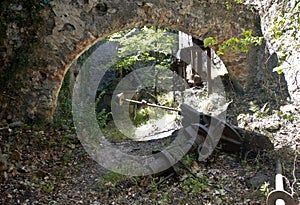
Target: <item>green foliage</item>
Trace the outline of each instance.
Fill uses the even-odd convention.
[[[72,113],[72,96],[70,88],[70,71],[68,71],[65,75],[60,91],[58,97],[58,104],[55,111],[54,118],[54,123],[58,126],[62,124],[67,125],[70,127],[73,126]]]
[[[97,113],[97,118],[98,124],[100,128],[104,128],[107,124],[107,121],[109,117],[111,114],[111,112],[107,112],[105,108],[103,109],[102,109],[100,113]]]
[[[109,112],[104,108],[98,113],[97,114],[97,120],[99,128],[102,129],[107,126],[108,119],[111,115],[111,112]],[[97,97],[95,103],[95,108],[96,110],[100,102],[105,94],[105,91],[102,91]]]
[[[110,69],[115,70],[121,70],[123,76],[123,70],[127,71],[132,71],[138,67],[149,66],[153,66],[157,80],[159,75],[159,70],[154,69],[164,69],[169,68],[171,61],[172,55],[177,51],[178,47],[178,36],[174,31],[164,28],[157,27],[153,26],[143,26],[145,27],[135,28],[119,32],[112,35],[106,38],[107,41],[118,42],[118,50],[117,61],[112,65]],[[156,114],[153,109],[147,108],[138,108],[135,113],[131,120],[133,121],[134,125],[139,126],[145,124],[150,118],[150,113],[155,115]],[[155,89],[156,84],[155,87],[147,88],[149,93],[154,92],[153,96],[157,98],[157,94],[161,94]]]
[[[132,70],[134,66],[137,62],[148,62],[153,61],[161,67],[167,68],[170,62],[170,58],[169,55],[176,51],[176,48],[178,40],[174,34],[167,29],[152,26],[150,27],[145,26],[141,28],[136,28],[129,30],[119,32],[112,35],[107,38],[108,41],[118,42],[119,46],[118,55],[119,59],[112,67],[112,69],[119,69]]]
[[[213,37],[208,37],[204,39],[204,46],[205,48],[210,46],[218,44],[216,43],[218,42],[214,39],[213,38]]]
[[[222,55],[229,50],[230,50],[234,51],[239,50],[242,52],[248,52],[248,49],[249,45],[261,45],[263,40],[263,37],[253,36],[251,30],[243,30],[242,33],[243,36],[244,37],[240,38],[233,37],[224,42],[220,45],[219,46],[217,52],[218,55]]]
[[[164,114],[165,116],[165,112],[157,108],[147,107],[141,107],[137,108],[135,115],[132,120],[133,124],[138,127],[145,124],[151,120],[160,119]],[[159,105],[171,107],[177,106],[174,102],[173,95],[172,95],[169,93],[163,94],[165,93],[159,93],[156,98],[158,102]]]
[[[283,119],[287,120],[292,122],[293,121],[295,117],[293,113],[289,114],[288,113],[284,113],[282,116]]]
[[[112,143],[120,142],[121,141],[127,139],[127,136],[126,136],[121,132],[120,131],[115,125],[113,121],[107,121],[105,125],[101,130],[101,131],[108,141]]]
[[[226,10],[229,10],[231,7],[230,3],[227,1],[225,2]]]
[[[299,32],[300,26],[300,1],[298,0],[293,2],[286,0],[282,1],[278,2],[278,5],[276,13],[269,23],[271,25],[269,30],[267,33],[267,38],[271,41],[274,46],[278,48],[278,52],[280,60],[279,65],[288,59],[296,49],[298,52],[300,48],[300,36]],[[283,70],[292,67],[281,67],[274,70],[281,74]],[[288,43],[286,42],[288,39]]]
[[[218,46],[217,54],[220,55],[222,55],[229,50],[235,51],[238,50],[242,52],[248,52],[248,47],[251,45],[261,45],[263,41],[263,37],[253,36],[251,30],[243,30],[242,33],[242,38],[233,37],[227,40]],[[218,44],[218,42],[212,37],[208,37],[204,39],[204,47],[206,47]]]
[[[251,101],[249,104],[250,106],[249,110],[253,112],[254,112],[254,114],[255,116],[260,118],[267,117],[269,112],[269,108],[267,108],[268,103],[265,103],[263,107],[261,108],[260,108]]]
[[[190,178],[186,178],[183,182],[182,185],[181,185],[184,191],[188,193],[193,192],[199,192],[205,189],[207,186],[205,181],[201,181],[197,178],[189,177]]]
[[[292,122],[297,118],[297,114],[296,116],[294,113],[288,113],[284,112],[284,114],[282,111],[278,110],[275,112],[277,115],[277,116],[285,120]]]
[[[279,66],[274,68],[273,67],[273,72],[277,72],[278,74],[282,74],[283,72],[283,68]]]
[[[230,10],[232,5],[235,4],[239,4],[243,3],[244,0],[227,0],[225,3],[226,10]]]
[[[289,2],[287,1],[282,1],[281,4],[281,11],[280,9],[279,14],[274,20],[274,25],[272,30],[271,30],[273,35],[275,39],[277,39],[289,31],[289,35],[297,40],[299,39],[298,31],[299,29],[300,17],[299,19],[300,11],[300,1],[296,1],[296,2],[293,7],[288,7]]]
[[[137,111],[135,116],[133,120],[132,120],[134,125],[138,127],[144,124],[150,119],[150,115],[149,114],[150,110],[147,106],[146,108],[142,108]]]
[[[262,191],[266,197],[269,195],[270,191],[269,187],[270,185],[270,183],[268,182],[263,182],[265,183],[261,185],[260,189],[261,193]]]
[[[174,102],[174,98],[172,94],[168,93],[167,93],[165,94],[164,94],[157,96],[158,101],[160,105],[171,107],[178,107],[178,103],[176,102]]]
[[[184,156],[182,160],[184,164],[188,166],[188,167],[192,166],[195,161],[195,157],[192,156],[188,154]]]
[[[217,53],[218,55],[222,55],[228,50],[233,50],[233,51],[237,50],[239,46],[239,42],[240,42],[238,38],[233,37],[231,38],[226,41],[221,45],[220,45],[218,50]]]
[[[136,28],[126,31],[119,32],[114,34],[109,37],[109,41],[117,41],[120,45],[119,51],[119,55],[124,57],[129,55],[133,53],[133,51],[137,51],[136,55],[137,55],[152,51],[154,52],[163,53],[166,55],[176,50],[174,42],[178,41],[176,35],[172,35],[167,33],[167,29],[160,28],[151,26],[151,27],[145,26],[141,28]]]
[[[116,186],[120,181],[124,181],[126,178],[126,176],[115,172],[110,171],[108,172],[100,178],[97,180],[101,188],[105,188],[112,187]]]

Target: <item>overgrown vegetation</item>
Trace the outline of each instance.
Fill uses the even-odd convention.
[[[262,118],[267,117],[269,113],[268,103],[266,103],[260,108],[251,101],[249,104],[250,105],[250,109],[249,110],[253,112],[255,117]]]
[[[177,51],[178,39],[176,34],[177,32],[164,28],[152,26],[146,26],[142,27],[136,28],[130,30],[122,31],[116,33],[106,38],[105,41],[116,42],[118,45],[118,52],[116,62],[108,69],[116,72],[116,76],[118,78],[109,82],[102,82],[104,83],[108,83],[107,90],[99,90],[96,99],[96,104],[101,101],[103,101],[104,92],[110,92],[114,89],[113,85],[123,77],[134,70],[145,67],[150,67],[153,69],[153,73],[144,73],[152,76],[152,75],[156,76],[156,81],[163,80],[165,79],[160,79],[159,74],[159,69],[168,69],[170,66],[173,54]],[[143,124],[149,120],[149,114],[155,112],[150,108],[136,107],[134,113],[131,113],[132,120],[135,125],[138,126]],[[158,98],[164,94],[163,91],[158,88],[157,82],[153,82],[153,86],[148,87],[141,90],[137,90],[140,94],[137,100],[140,100],[146,96],[154,100],[154,102],[158,102]],[[109,120],[110,110],[105,108],[99,110],[99,106],[95,105],[99,111],[97,116],[100,128],[104,128],[107,124],[107,120]],[[166,104],[168,100],[164,100],[163,104]],[[151,80],[154,77],[150,77]]]
[[[157,27],[153,26],[146,26],[118,32],[106,38],[107,41],[116,42],[118,43],[118,53],[117,55],[118,59],[110,69],[113,70],[118,70],[123,75],[137,68],[138,65],[140,67],[148,65],[155,65],[161,68],[167,68],[170,63],[172,54],[177,50],[173,46],[178,44],[176,44],[177,39],[174,31],[164,28]]]
[[[73,127],[73,122],[72,117],[73,119],[72,112],[72,96],[70,80],[70,69],[65,75],[64,80],[59,93],[57,101],[58,103],[54,116],[54,123],[57,125],[66,125],[69,127]]]

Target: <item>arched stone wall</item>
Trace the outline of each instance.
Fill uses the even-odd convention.
[[[21,72],[14,75],[14,81],[19,81],[18,100],[13,100],[9,98],[1,98],[2,110],[0,114],[1,119],[7,118],[13,121],[17,119],[36,119],[51,120],[56,106],[57,97],[66,72],[71,64],[85,51],[94,44],[108,35],[122,30],[144,25],[163,26],[190,34],[199,39],[212,36],[220,43],[232,37],[237,37],[241,35],[243,29],[252,30],[254,35],[261,35],[260,20],[258,13],[245,5],[239,4],[232,4],[230,8],[226,8],[225,2],[221,2],[213,0],[151,0],[145,1],[125,0],[54,0],[52,9],[44,12],[44,21],[43,25],[47,29],[41,29],[39,42],[34,49],[32,54],[35,62],[30,64]],[[232,77],[238,79],[239,84],[246,89],[256,80],[259,70],[263,67],[264,45],[250,48],[249,53],[228,52],[220,56]],[[218,45],[213,47],[216,49]]]

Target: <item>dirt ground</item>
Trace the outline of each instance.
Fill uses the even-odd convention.
[[[90,158],[77,138],[75,130],[66,126],[49,125],[40,127],[36,126],[24,125],[2,128],[0,135],[0,204],[6,205],[15,204],[82,204],[98,205],[103,204],[191,204],[195,205],[230,204],[247,204],[251,205],[266,204],[266,197],[270,191],[274,190],[275,164],[278,159],[282,161],[285,188],[295,199],[299,204],[300,184],[300,106],[292,103],[278,103],[261,98],[257,89],[242,96],[234,95],[230,96],[232,102],[229,107],[227,115],[228,121],[243,128],[261,133],[269,137],[275,146],[274,150],[253,157],[241,156],[223,152],[221,148],[215,150],[213,154],[204,162],[197,161],[197,153],[190,153],[182,159],[183,165],[176,165],[175,171],[156,176],[130,177],[117,174],[103,168]],[[168,179],[164,178],[171,174]]]

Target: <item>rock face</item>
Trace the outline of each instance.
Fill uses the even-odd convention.
[[[299,24],[296,23],[299,21],[299,2],[295,1],[267,0],[247,0],[246,3],[254,7],[259,11],[261,18],[261,24],[262,30],[267,41],[268,47],[271,53],[272,58],[268,59],[268,63],[276,67],[276,62],[271,62],[275,55],[279,59],[280,63],[280,68],[282,68],[287,84],[290,98],[294,103],[299,104],[300,102],[300,47],[299,40],[300,36],[299,29]]]
[[[57,97],[66,72],[70,66],[81,54],[98,41],[115,32],[143,25],[152,25],[166,27],[176,30],[180,30],[202,40],[207,37],[212,36],[220,43],[232,37],[239,37],[243,30],[253,30],[253,35],[262,36],[259,13],[251,7],[241,4],[232,4],[229,9],[224,3],[213,0],[181,0],[177,1],[163,0],[134,1],[114,0],[110,1],[86,0],[66,0],[54,1],[49,5],[45,5],[40,2],[32,0],[25,1],[19,0],[4,0],[1,4],[1,18],[5,21],[1,21],[0,52],[0,61],[1,65],[0,72],[1,81],[0,104],[0,118],[10,122],[18,120],[51,120],[56,106]],[[239,86],[246,88],[250,86],[255,82],[263,82],[270,73],[270,68],[262,69],[269,54],[265,42],[262,46],[251,47],[248,53],[242,53],[238,51],[226,52],[221,58],[228,70],[232,78],[236,80]],[[17,16],[14,18],[8,18],[12,14]],[[215,50],[218,45],[213,46]]]

